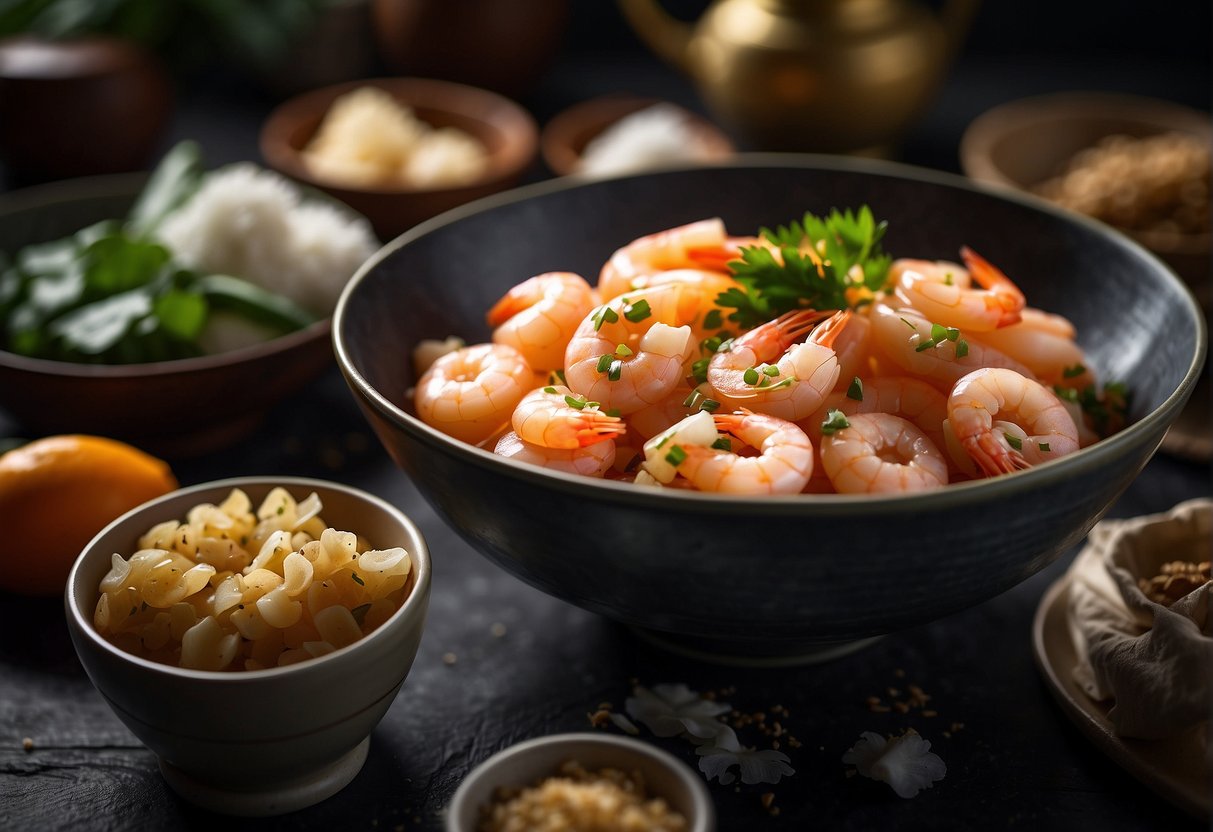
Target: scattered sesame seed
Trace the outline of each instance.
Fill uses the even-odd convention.
[[[764,808],[770,809],[774,802],[775,796],[773,792],[766,792],[761,795],[761,801]]]
[[[447,652],[442,656],[442,660],[445,665],[450,666],[454,665],[457,661],[457,657],[455,653],[451,652]]]
[[[34,744],[33,740],[29,737],[25,737],[22,741],[22,746],[24,750],[28,752],[34,749]]]
[[[910,706],[905,702],[898,701],[898,702],[893,703],[893,707],[897,712],[901,714],[905,714],[909,712]]]
[[[598,728],[602,727],[610,721],[610,712],[605,709],[601,709],[591,714],[587,714],[588,719],[593,727]]]

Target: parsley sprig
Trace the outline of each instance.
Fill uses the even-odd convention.
[[[743,288],[732,288],[718,296],[716,305],[733,310],[727,317],[745,328],[757,326],[785,312],[801,308],[842,309],[856,305],[886,284],[891,257],[883,252],[880,243],[888,225],[883,221],[877,222],[868,206],[864,205],[857,212],[832,210],[825,218],[806,213],[803,219],[775,229],[762,228],[759,234],[778,248],[778,255],[764,246],[742,246],[740,259],[729,264],[733,276]],[[850,274],[854,266],[859,266],[859,276]]]

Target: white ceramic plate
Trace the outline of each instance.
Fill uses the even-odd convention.
[[[1065,713],[1098,749],[1165,799],[1189,813],[1207,820],[1213,816],[1213,797],[1210,793],[1210,768],[1201,751],[1199,734],[1194,731],[1177,738],[1149,741],[1118,737],[1107,717],[1109,706],[1092,701],[1073,680],[1071,671],[1076,662],[1076,653],[1067,628],[1069,580],[1064,576],[1048,589],[1037,608],[1033,624],[1033,652],[1038,667],[1045,681]]]

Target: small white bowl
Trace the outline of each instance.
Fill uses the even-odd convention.
[[[481,807],[490,803],[500,787],[527,787],[555,774],[563,762],[573,760],[590,771],[608,767],[641,773],[650,797],[662,798],[686,818],[688,832],[714,832],[716,828],[715,809],[704,780],[699,774],[673,756],[644,742],[620,736],[596,733],[568,733],[537,738],[516,744],[495,754],[473,769],[456,790],[446,815],[446,832],[475,832],[479,825]]]
[[[336,793],[353,779],[366,759],[370,733],[386,712],[412,666],[421,638],[431,585],[431,560],[420,531],[401,511],[372,495],[333,482],[287,477],[248,477],[217,481],[175,491],[137,507],[103,529],[84,549],[69,575],[65,600],[70,636],[86,672],[121,721],[158,756],[161,771],[172,788],[185,799],[214,811],[245,816],[275,815],[310,806]],[[324,505],[320,516],[333,528],[356,532],[380,548],[403,546],[412,556],[415,584],[399,610],[383,625],[351,645],[324,656],[285,667],[254,671],[213,672],[185,669],[154,662],[123,651],[99,635],[92,622],[99,582],[109,569],[112,553],[133,554],[138,537],[158,522],[182,518],[194,504],[221,502],[234,487],[244,490],[256,506],[274,486],[283,486],[300,500],[315,491]]]

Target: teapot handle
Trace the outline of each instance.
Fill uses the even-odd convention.
[[[620,8],[631,27],[653,52],[666,61],[689,74],[693,71],[688,56],[688,47],[692,37],[693,27],[669,15],[657,0],[617,0]]]

